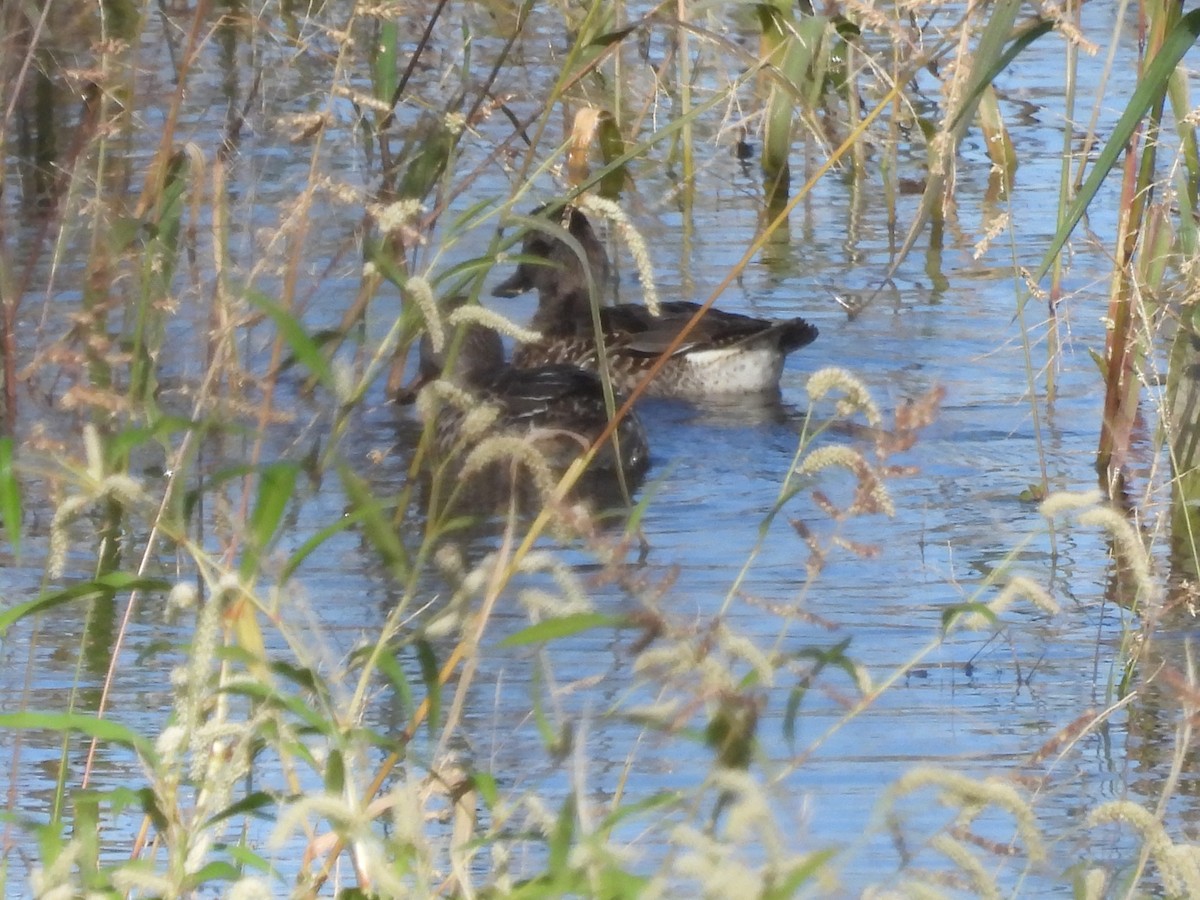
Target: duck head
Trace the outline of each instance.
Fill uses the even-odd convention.
[[[424,384],[443,376],[463,388],[471,388],[484,384],[495,371],[505,365],[504,350],[500,335],[492,329],[476,324],[462,325],[463,331],[456,353],[451,353],[455,340],[453,330],[447,334],[446,342],[441,352],[435,351],[428,333],[423,335],[420,342],[418,383]],[[450,356],[450,371],[445,370]]]
[[[573,206],[553,206],[543,205],[534,210],[532,216],[550,221],[564,229],[579,247],[574,246],[550,231],[532,227],[527,233],[522,244],[521,254],[531,259],[519,263],[516,272],[493,289],[492,294],[498,297],[513,297],[530,290],[536,290],[541,301],[563,296],[589,293],[588,276],[589,270],[597,290],[603,290],[609,276],[609,261],[605,250],[584,213]]]

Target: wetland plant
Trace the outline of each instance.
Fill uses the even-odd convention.
[[[331,895],[348,896],[787,896],[835,891],[858,848],[798,834],[789,784],[831,740],[916,676],[953,634],[1002,631],[1015,609],[1051,620],[1063,606],[1047,574],[1023,570],[1017,546],[952,603],[905,663],[882,673],[855,655],[852,628],[830,638],[805,606],[833,564],[875,565],[920,433],[936,421],[944,391],[913,393],[887,414],[858,373],[825,367],[807,377],[791,456],[750,532],[750,550],[716,595],[683,609],[675,570],[636,564],[656,494],[655,472],[614,521],[571,495],[583,463],[543,483],[534,511],[473,520],[445,499],[461,487],[428,463],[435,429],[405,425],[391,407],[422,334],[439,352],[454,339],[438,300],[462,295],[474,311],[496,260],[518,258],[525,210],[549,200],[611,206],[614,236],[636,234],[636,209],[674,209],[686,244],[716,166],[758,144],[762,178],[748,183],[759,226],[705,302],[711,306],[760,257],[804,239],[792,217],[827,185],[885,206],[889,262],[874,292],[827,307],[849,323],[868,312],[921,244],[933,277],[946,236],[962,229],[955,188],[965,140],[982,133],[993,174],[978,252],[1031,226],[1006,208],[1023,150],[1006,123],[1003,81],[1038,43],[1057,42],[1067,80],[1054,231],[1039,263],[1010,258],[1015,339],[996,351],[1023,353],[1035,426],[1054,402],[1070,293],[1067,243],[1086,214],[1115,217],[1106,345],[1095,349],[1106,393],[1097,454],[1102,493],[1063,493],[1037,458],[1040,520],[1028,542],[1097,533],[1114,572],[1108,597],[1125,618],[1114,666],[1096,675],[1103,708],[1056,725],[1025,763],[1024,777],[918,766],[880,794],[873,832],[897,851],[894,872],[873,871],[867,891],[1015,893],[1034,875],[1092,897],[1114,892],[1200,893],[1194,847],[1164,819],[1188,756],[1196,675],[1190,661],[1158,656],[1155,629],[1191,601],[1196,575],[1195,210],[1200,168],[1182,58],[1200,30],[1200,13],[1144,1],[1096,39],[1084,34],[1080,4],[848,5],[837,14],[811,5],[434,4],[132,4],[108,0],[82,10],[55,3],[0,6],[0,357],[3,361],[0,511],[7,542],[1,627],[13,689],[0,723],[11,758],[3,873],[11,890],[47,896]],[[1039,800],[1080,746],[1150,691],[1179,716],[1173,758],[1159,798],[1096,804],[1078,826],[1075,870],[1045,872],[1059,834],[1040,820]],[[1119,45],[1131,21],[1146,38],[1129,77],[1137,80],[1117,122],[1097,125],[1111,98],[1098,90],[1086,133],[1075,75],[1093,40]],[[520,721],[481,723],[477,701],[500,656],[523,672]],[[796,547],[786,602],[756,596],[749,583],[770,536],[782,527]],[[1090,835],[1119,822],[1135,836],[1133,857],[1113,860]],[[1168,485],[1170,547],[1152,545],[1153,487]],[[686,760],[686,773],[650,790],[636,774],[667,756]],[[591,740],[601,730],[625,761],[616,774],[590,768]],[[588,641],[612,647],[609,669],[580,672],[570,661]],[[370,617],[347,624],[331,608],[368,589]],[[1134,440],[1140,413],[1162,423],[1162,454]],[[837,706],[836,722],[816,735],[800,726],[813,705]],[[732,613],[747,607],[772,625],[750,635]],[[474,314],[513,337],[522,327],[482,310]],[[1157,378],[1155,347],[1170,333],[1165,378]],[[932,828],[923,812],[937,801],[952,814]],[[650,301],[656,284],[644,260],[640,278]],[[1171,474],[1139,475],[1164,455]],[[1119,197],[1103,189],[1121,165]]]

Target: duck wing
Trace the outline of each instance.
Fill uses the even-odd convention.
[[[818,335],[817,327],[800,318],[777,322],[710,308],[690,331],[684,341],[675,349],[674,356],[707,349],[730,348],[743,344],[762,344],[778,348],[784,355],[811,343]],[[672,301],[661,304],[661,315],[655,316],[644,306],[628,304],[600,309],[602,328],[614,346],[634,355],[659,356],[674,340],[701,307],[698,303],[686,301]]]
[[[563,364],[553,364],[524,369],[507,366],[497,371],[482,390],[488,398],[500,404],[512,421],[556,418],[562,414],[590,416],[597,410],[604,416],[603,388],[597,376],[576,366]]]

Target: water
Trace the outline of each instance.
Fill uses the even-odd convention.
[[[1076,739],[1061,737],[1083,714],[1112,704],[1130,615],[1113,602],[1106,540],[1094,527],[1049,532],[1036,507],[1021,494],[1045,475],[1052,491],[1090,490],[1103,387],[1087,351],[1102,349],[1115,204],[1109,191],[1073,243],[1055,402],[1030,403],[1028,369],[1046,366],[1044,306],[1034,300],[1024,313],[1033,351],[1023,353],[1012,261],[1033,269],[1052,231],[1051,203],[1059,178],[1060,49],[1046,37],[999,84],[1021,165],[1010,200],[988,200],[988,162],[974,133],[959,153],[955,213],[937,249],[924,236],[878,297],[851,318],[842,303],[874,292],[903,236],[889,233],[877,165],[860,182],[827,176],[795,210],[786,239],[773,243],[720,299],[721,307],[767,316],[803,315],[819,325],[822,337],[788,362],[778,406],[718,408],[648,400],[640,410],[651,435],[654,464],[645,487],[644,550],[607,569],[587,546],[539,542],[569,563],[595,609],[668,621],[667,634],[651,647],[687,648],[693,668],[642,667],[639,629],[597,629],[554,641],[542,652],[500,643],[532,621],[519,592],[554,587],[544,572],[518,577],[493,610],[464,706],[457,754],[495,777],[511,797],[539,794],[552,809],[575,790],[595,820],[618,792],[627,804],[667,789],[693,791],[709,772],[712,756],[700,740],[679,736],[755,670],[757,654],[773,654],[775,676],[749,693],[760,706],[753,777],[770,793],[772,816],[790,854],[835,848],[837,881],[821,890],[848,895],[892,878],[905,859],[884,822],[889,786],[918,766],[1015,784],[1031,802],[1048,847],[1018,888],[1022,894],[1064,892],[1066,871],[1082,859],[1127,867],[1138,849],[1129,831],[1085,827],[1086,811],[1113,798],[1153,805],[1169,771],[1176,715],[1170,694],[1142,694]],[[833,523],[805,490],[760,533],[807,423],[806,379],[828,365],[847,368],[865,383],[889,424],[899,406],[944,388],[939,414],[912,447],[887,460],[906,472],[886,482],[897,512]],[[704,153],[695,192],[685,197],[657,150],[634,165],[625,207],[650,247],[663,299],[704,298],[756,237],[760,202],[757,175],[734,160],[727,141]],[[230,179],[236,208],[231,241],[239,279],[266,261],[255,287],[274,297],[284,282],[273,240],[308,181],[311,143],[292,144],[288,115],[318,109],[331,76],[319,54],[273,73],[289,56],[282,46],[267,46],[268,68]],[[359,530],[349,529],[327,540],[281,593],[285,627],[308,644],[315,665],[335,666],[379,630],[398,593]],[[82,707],[94,706],[108,657],[81,604],[57,608],[34,644],[25,625],[12,630],[4,644],[6,709],[58,709],[63,692],[80,682]],[[336,325],[359,289],[362,202],[322,190],[309,212],[298,295],[311,331]],[[169,677],[191,623],[167,623],[157,603],[136,608],[108,704],[112,718],[153,737],[170,709]],[[379,498],[399,492],[417,428],[387,400],[377,378],[338,449]],[[207,218],[198,224],[199,276],[182,278],[165,397],[185,411],[201,372],[212,275]],[[1006,573],[1022,573],[1049,590],[1062,609],[1053,616],[1019,602],[990,629],[939,636],[948,606],[993,598]],[[326,432],[331,409],[304,396],[298,374],[280,382],[277,406],[296,415],[269,435],[268,458],[302,458]],[[337,476],[301,481],[276,558],[281,560],[341,515],[347,503]],[[464,143],[460,171],[482,166],[480,178],[451,205],[451,216],[482,197],[508,197],[517,176],[487,159],[512,126],[496,114]],[[22,812],[34,818],[49,808],[59,738],[26,734],[10,788]],[[317,172],[352,192],[374,184],[347,105],[337,102]],[[199,67],[179,138],[213,149],[223,126],[222,85],[211,48]],[[28,508],[21,565],[8,554],[0,583],[11,604],[32,597],[39,587],[53,508]],[[52,290],[30,290],[21,316],[50,323],[24,349],[31,354],[58,334],[75,306],[83,256],[69,254]],[[897,801],[911,869],[948,867],[924,842],[948,818],[927,789]],[[637,855],[634,871],[651,871],[671,854],[665,839],[686,816],[678,811],[629,819],[614,834]],[[79,445],[79,420],[53,413],[54,369],[39,369],[23,427],[40,420],[68,454]],[[447,249],[431,234],[418,263],[439,270],[486,252],[492,231],[480,227]],[[531,45],[511,107],[520,117],[532,111],[556,62]],[[150,158],[162,112],[149,92],[129,157],[136,170]],[[814,656],[844,644],[845,669],[833,663],[813,681],[789,726],[788,702]],[[546,751],[533,711],[537,704],[552,724],[574,733],[574,747],[561,759]],[[140,783],[129,755],[114,751],[102,759],[97,784]],[[1165,813],[1173,835],[1198,812],[1190,779],[1174,793]],[[999,847],[1014,840],[1013,818],[993,810],[974,825],[975,834]],[[253,437],[236,433],[206,445],[211,464],[245,460]],[[382,338],[400,308],[392,293],[381,292],[367,318],[368,339]],[[383,689],[369,723],[394,733],[406,725],[401,705]],[[872,453],[859,421],[835,424],[815,444],[849,443]],[[256,325],[241,343],[250,367],[263,362],[273,332]],[[87,578],[93,561],[81,526],[67,577]],[[616,244],[623,301],[640,292],[627,254]],[[848,503],[853,483],[835,475],[820,484],[835,505]],[[1015,228],[978,253],[979,238],[1002,212]],[[794,521],[802,522],[829,553],[818,571]],[[500,544],[492,531],[461,547],[476,562]],[[415,770],[437,757],[439,749],[420,735],[412,747]],[[529,298],[488,303],[522,321],[533,311]],[[1011,887],[1024,864],[984,853]],[[863,686],[885,682],[904,673],[870,704],[857,708]],[[914,146],[899,177],[921,179],[923,152]],[[762,859],[762,838],[745,840],[738,853],[751,864]],[[1186,628],[1167,635],[1163,652],[1180,660]],[[554,194],[553,182],[541,177],[521,208]],[[901,232],[916,212],[918,197],[903,196],[898,211]],[[444,579],[429,575],[426,599],[450,594]],[[77,674],[78,649],[88,633],[96,650]],[[453,50],[416,78],[424,90]],[[210,523],[203,543],[216,550],[223,534]],[[1088,7],[1099,30],[1113,13]],[[535,873],[544,858],[534,845],[526,861]],[[268,648],[285,654],[285,644],[268,629]],[[295,843],[273,852],[285,869]],[[697,126],[706,137],[718,130],[715,118]],[[661,711],[650,728],[637,713]],[[440,660],[453,645],[434,642]]]

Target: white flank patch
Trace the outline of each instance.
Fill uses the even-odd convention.
[[[759,393],[776,389],[783,366],[783,355],[774,347],[749,348],[744,345],[706,350],[692,350],[683,356],[687,374],[687,386],[704,395],[743,393]]]

